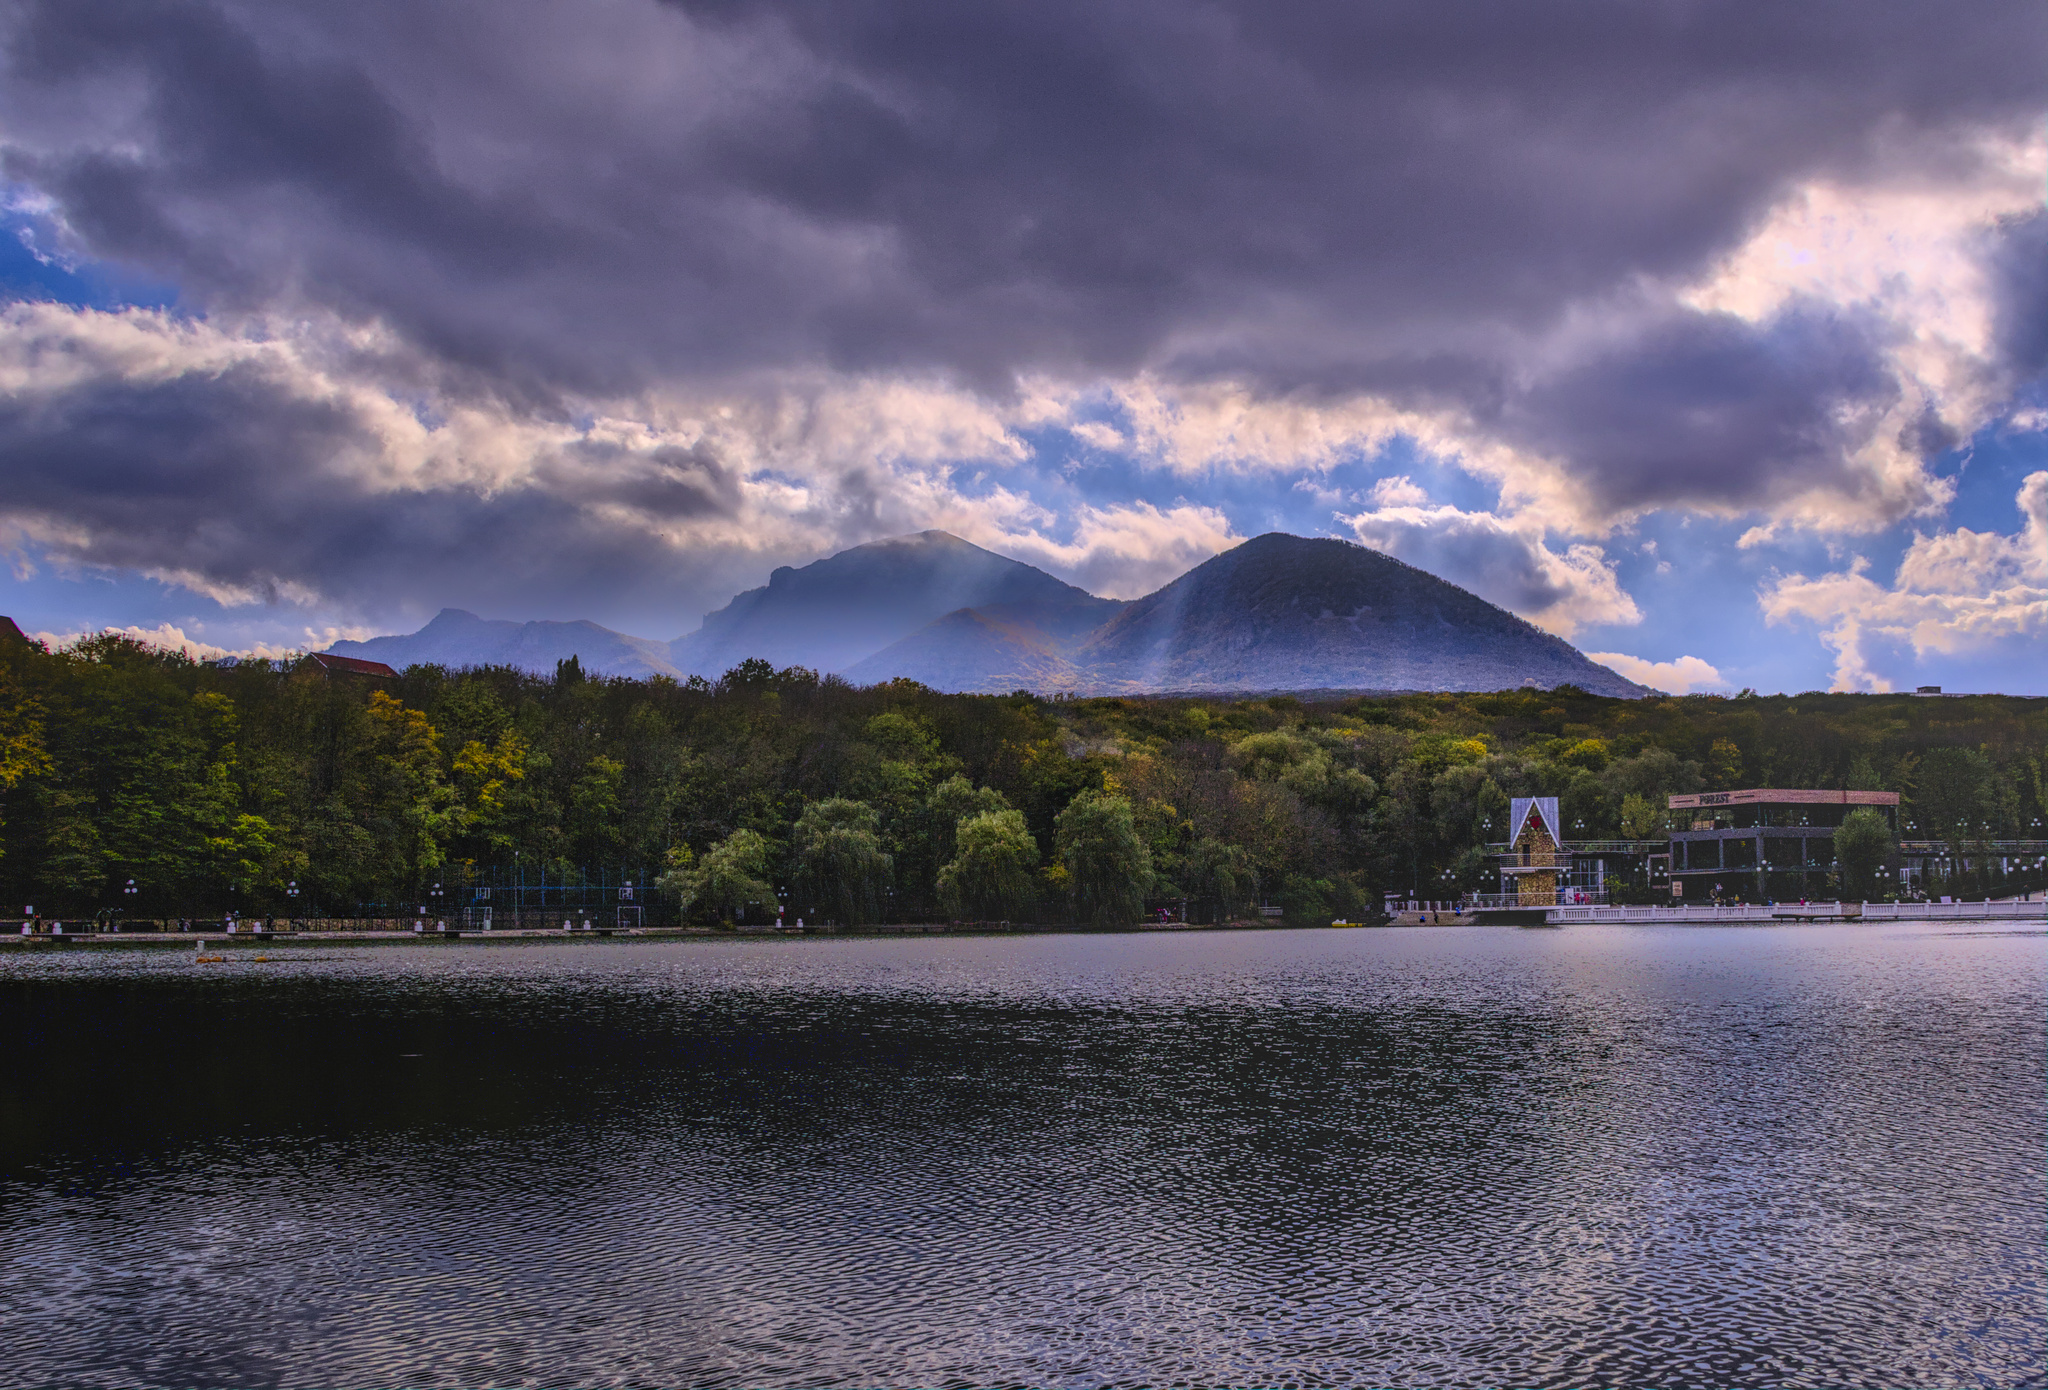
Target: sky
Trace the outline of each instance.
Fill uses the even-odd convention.
[[[442,0],[0,1],[0,611],[54,639],[114,626],[195,652],[269,655],[418,626],[446,605],[497,618],[587,619],[670,639],[773,570],[886,536],[939,527],[1111,597],[1136,597],[1245,538],[1273,530],[1356,539],[1467,587],[1664,690],[2048,690],[2048,6],[1993,0],[1955,12],[1919,3],[1246,4],[869,0]]]

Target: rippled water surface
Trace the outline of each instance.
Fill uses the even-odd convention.
[[[206,967],[171,949],[0,956],[0,1379],[10,1384],[1167,1384],[2043,1385],[2047,942],[2041,933],[1888,923],[1862,927],[1438,929],[917,940],[496,944],[279,950]]]

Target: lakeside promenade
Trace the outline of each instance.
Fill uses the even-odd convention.
[[[377,926],[337,928],[239,922],[233,932],[215,924],[196,930],[90,931],[86,923],[65,923],[65,931],[22,934],[22,921],[0,923],[0,949],[44,949],[311,944],[401,945],[454,941],[554,941],[612,937],[646,940],[708,940],[785,936],[863,936],[990,935],[1275,929],[1266,922],[1237,921],[1208,925],[1144,922],[1108,929],[1063,924],[934,923],[780,926],[764,924],[734,928],[576,926],[568,928],[403,927],[379,919]],[[1571,905],[1523,912],[1514,920],[1493,920],[1452,912],[1401,912],[1379,924],[1334,922],[1332,928],[1492,925],[1508,927],[1590,925],[1704,925],[1986,921],[2048,924],[2048,898],[2033,898],[1947,903],[1835,903],[1648,906]]]

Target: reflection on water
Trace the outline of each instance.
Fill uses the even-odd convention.
[[[547,944],[285,951],[211,967],[155,951],[0,957],[0,1381],[112,1384],[1216,1384],[2044,1385],[2045,939],[1898,924],[1865,927],[1346,931],[939,940]]]

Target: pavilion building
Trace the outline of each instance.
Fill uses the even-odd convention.
[[[1739,897],[1752,900],[1825,896],[1837,869],[1833,835],[1848,814],[1864,806],[1878,811],[1896,837],[1900,797],[1897,792],[1808,789],[1745,789],[1669,796],[1668,806],[1678,827],[1670,835],[1668,872],[1673,897],[1691,900]]]

